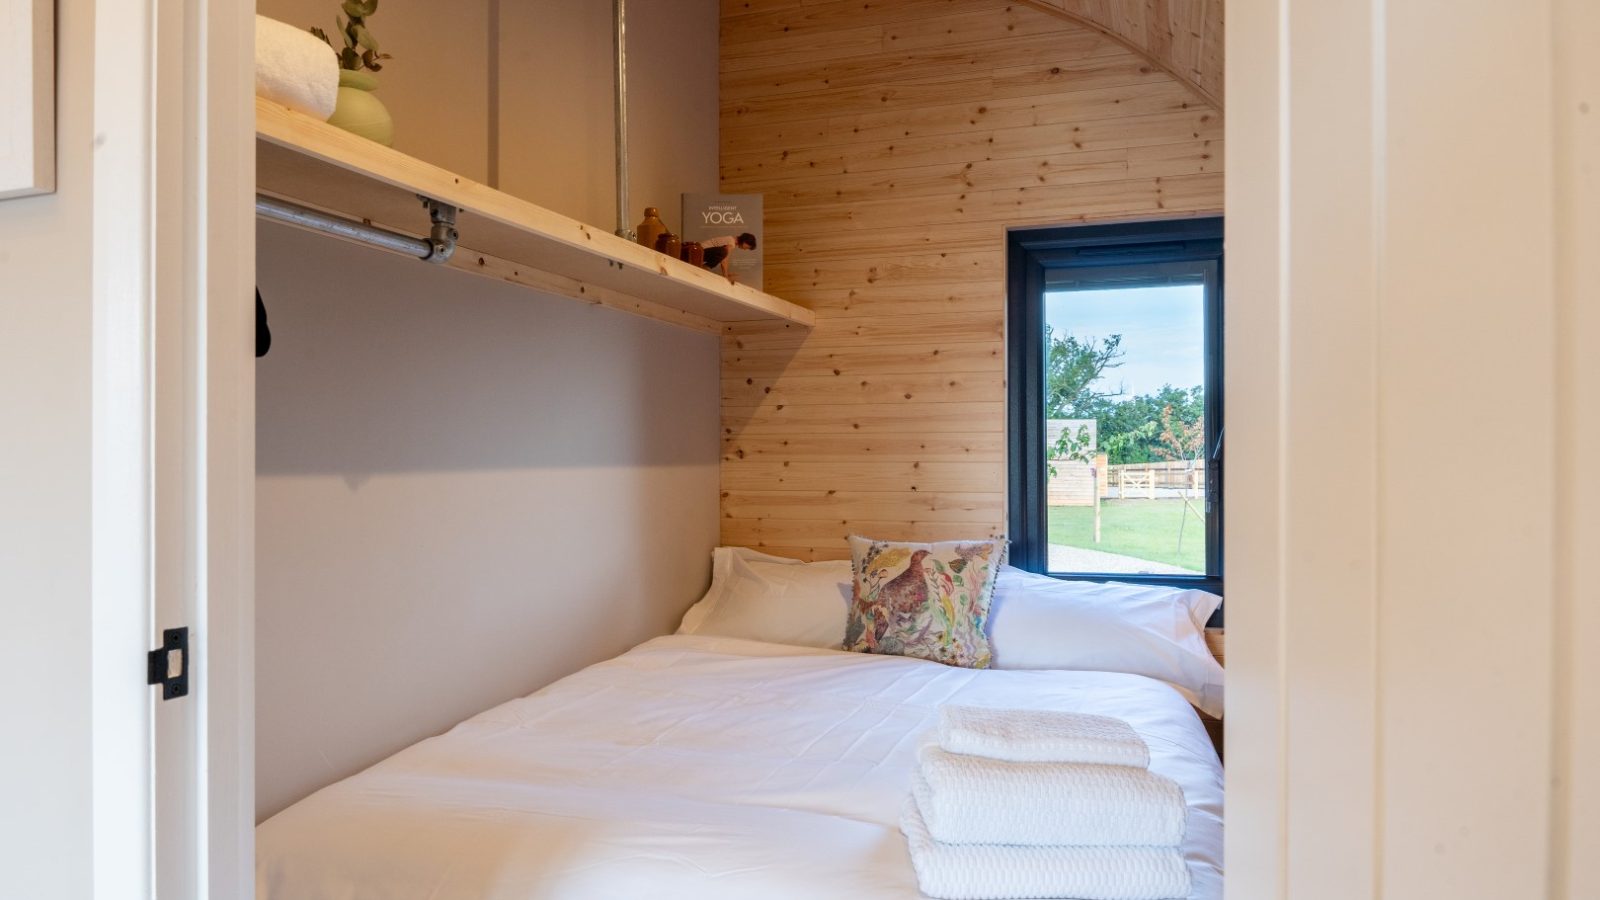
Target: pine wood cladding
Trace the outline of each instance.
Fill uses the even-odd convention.
[[[799,558],[844,558],[848,533],[929,540],[1002,534],[1005,522],[1004,245],[1006,229],[1106,219],[1214,214],[1222,208],[1222,116],[1187,80],[1130,48],[1126,38],[1026,3],[982,0],[725,0],[722,15],[721,173],[723,190],[766,194],[766,289],[813,309],[817,324],[809,330],[774,321],[723,328],[722,540]],[[1212,11],[1205,1],[1189,11],[1186,0],[1116,0],[1150,8],[1113,23],[1198,22],[1202,36]],[[1162,47],[1176,58],[1202,59],[1207,44],[1174,34]],[[1048,2],[1084,13],[1093,3]]]
[[[1224,0],[1020,0],[1024,4],[1079,21],[1118,39],[1134,50],[1140,52],[1182,81],[1206,101],[1220,110],[1224,104],[1223,79],[1224,71]]]

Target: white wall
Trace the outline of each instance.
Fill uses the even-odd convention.
[[[275,347],[258,366],[257,809],[263,818],[309,792],[489,707],[672,628],[709,578],[709,551],[717,538],[719,385],[716,338],[264,224],[258,237],[258,279],[271,316]],[[586,221],[612,225],[610,3],[548,0],[501,6],[498,170],[501,187]],[[680,191],[715,189],[717,140],[716,2],[635,5],[660,23],[631,30],[635,89],[634,146],[670,148],[635,170],[640,200],[675,210]],[[397,117],[399,149],[474,175],[491,171],[487,118],[431,127],[434,105],[405,95],[404,67],[438,67],[429,50],[441,14],[384,6],[374,30],[394,54],[382,95]],[[441,71],[469,107],[488,95],[474,47],[486,46],[493,7],[481,2],[455,20],[440,50],[463,67]],[[274,0],[261,11],[293,21],[302,0]],[[458,160],[476,140],[480,156]]]
[[[682,231],[680,194],[687,192],[715,192],[720,190],[717,161],[719,142],[719,15],[717,2],[634,2],[628,5],[630,125],[630,226],[637,225],[646,206],[659,206],[664,221],[675,231]],[[703,159],[712,164],[701,169]]]
[[[1593,411],[1600,399],[1595,241],[1598,73],[1587,49],[1600,37],[1600,11],[1585,3],[1340,4],[1239,0],[1228,17],[1229,409],[1230,672],[1228,898],[1535,897],[1576,900],[1600,891],[1600,862],[1594,858],[1600,803],[1591,769],[1600,725],[1592,657],[1600,608],[1593,561],[1600,493],[1586,463],[1597,456]],[[1441,442],[1475,449],[1441,459]],[[1491,409],[1502,426],[1473,431]]]
[[[378,75],[380,89],[374,94],[386,104],[396,122],[395,148],[481,182],[487,178],[491,58],[488,24],[491,6],[487,0],[461,0],[447,4],[416,2],[385,3],[368,23],[383,50],[393,56]],[[257,0],[257,13],[303,28],[320,27],[338,44],[335,16],[342,16],[338,3],[325,0]]]
[[[682,610],[704,589],[717,522],[717,365],[714,337],[421,264],[262,223],[257,276],[270,308],[275,347],[258,365],[257,605],[258,808],[263,815],[468,716],[675,627]]]
[[[583,221],[615,228],[615,191],[612,50],[612,3],[577,0],[503,0],[499,4],[499,188]],[[678,230],[681,193],[718,191],[718,4],[709,0],[651,2],[630,3],[627,29],[630,138],[630,226],[637,224],[646,205],[659,207],[666,223]]]
[[[422,3],[384,5],[371,21],[372,31],[394,59],[384,64],[378,94],[397,121],[395,148],[588,223],[614,228],[612,4],[606,0],[466,0],[444,6]],[[667,223],[677,229],[681,193],[717,191],[718,103],[718,4],[713,0],[650,0],[629,5],[630,187],[633,203],[629,224],[636,224],[645,205],[659,206]],[[319,26],[332,33],[337,5],[321,0],[258,0],[259,13],[302,27]]]
[[[68,900],[90,896],[91,820],[90,494],[92,305],[91,297],[93,2],[60,0],[57,27],[74,38],[58,44],[58,192],[52,195],[0,202],[0,423],[0,615],[8,624],[6,646],[0,660],[0,792],[0,896]]]

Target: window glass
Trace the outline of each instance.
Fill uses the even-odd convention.
[[[1044,295],[1043,380],[1046,456],[1047,571],[1060,574],[1085,573],[1164,575],[1205,575],[1207,570],[1206,445],[1206,302],[1204,284],[1198,282],[1125,287],[1047,288]]]

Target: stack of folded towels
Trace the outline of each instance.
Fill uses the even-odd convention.
[[[1166,900],[1189,895],[1189,873],[1180,848],[1187,810],[1180,785],[1148,770],[1149,748],[1127,723],[1115,718],[1069,713],[948,706],[941,709],[936,735],[923,743],[902,823],[922,892],[942,900],[1015,900],[1019,898],[1074,898],[1078,900]]]

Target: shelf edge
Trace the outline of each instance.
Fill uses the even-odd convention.
[[[256,101],[256,130],[258,139],[387,185],[429,197],[544,240],[555,241],[590,254],[644,271],[754,313],[752,321],[782,320],[809,328],[815,325],[815,313],[802,306],[746,286],[726,284],[719,275],[670,258],[635,243],[466,178],[258,97]],[[657,307],[676,309],[671,304],[621,291],[615,291]],[[569,278],[563,273],[551,272],[554,277]],[[470,235],[463,235],[463,241],[470,244]]]

